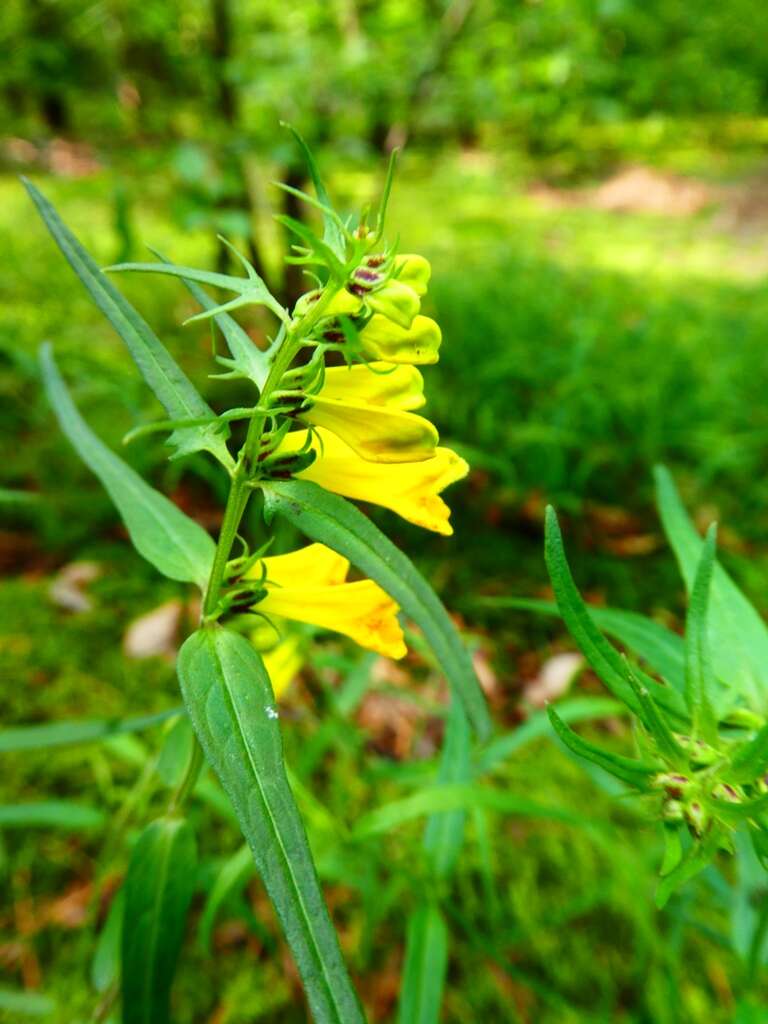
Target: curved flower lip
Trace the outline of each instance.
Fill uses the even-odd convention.
[[[450,509],[439,495],[446,487],[466,476],[470,466],[449,448],[437,447],[432,458],[417,463],[390,465],[366,461],[335,436],[319,427],[311,443],[317,459],[307,468],[296,475],[300,478],[314,482],[326,489],[353,500],[365,501],[390,509],[408,521],[426,529],[448,536],[453,532],[449,521]],[[300,449],[307,441],[306,432],[289,433],[278,450],[288,452]]]
[[[424,382],[421,373],[413,366],[394,366],[380,361],[367,364],[326,368],[323,386],[319,394],[323,398],[360,401],[373,405],[408,411],[424,406],[426,400],[423,393]]]
[[[364,459],[375,462],[390,463],[419,462],[433,457],[439,438],[437,430],[429,420],[413,413],[357,401],[344,401],[320,396],[313,396],[311,408],[301,413],[302,420],[315,426],[325,427],[340,438]]]
[[[398,364],[415,364],[424,365],[437,363],[439,357],[438,353],[442,340],[442,335],[439,325],[431,318],[418,314],[407,329],[380,314],[375,314],[358,334],[364,353],[372,358]]]
[[[395,276],[397,280],[413,289],[420,298],[426,294],[431,274],[431,267],[429,262],[423,257],[417,254],[401,254],[395,257],[394,264]]]
[[[346,635],[362,646],[392,658],[402,658],[407,652],[402,631],[397,618],[399,606],[384,590],[371,580],[345,583],[349,561],[321,544],[312,544],[286,555],[265,557],[261,563],[266,576],[264,584],[266,596],[255,606],[262,612],[325,628]],[[250,575],[259,576],[261,570],[256,566]]]

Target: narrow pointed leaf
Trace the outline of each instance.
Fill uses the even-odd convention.
[[[708,612],[709,637],[714,675],[746,698],[756,711],[763,708],[768,690],[768,628],[755,609],[721,566],[714,564]],[[704,542],[697,532],[683,505],[671,476],[663,466],[655,470],[658,507],[665,532],[675,554],[689,593],[692,589]]]
[[[102,741],[119,734],[142,731],[183,713],[183,708],[176,708],[155,714],[123,719],[85,720],[68,720],[24,726],[16,726],[0,731],[0,754],[26,750],[43,749]]]
[[[713,742],[717,736],[717,723],[713,709],[713,699],[715,688],[715,681],[711,663],[708,636],[708,611],[710,590],[715,554],[716,529],[713,523],[708,532],[692,587],[686,624],[685,647],[686,686],[685,697],[692,721],[694,735],[700,734],[708,742]]]
[[[649,789],[649,780],[660,771],[659,767],[606,751],[583,738],[566,724],[551,706],[547,710],[551,724],[558,737],[574,753],[590,761],[622,781],[641,790]]]
[[[232,460],[226,446],[227,426],[219,422],[213,412],[143,319],[118,290],[112,285],[77,239],[62,222],[54,208],[30,182],[24,181],[25,186],[56,243],[97,306],[110,322],[126,345],[143,377],[172,419],[209,419],[210,425],[179,430],[168,441],[177,446],[179,455],[207,449],[226,466],[232,465]]]
[[[266,514],[280,513],[307,536],[336,550],[377,583],[398,602],[404,613],[420,627],[453,691],[462,702],[470,722],[480,737],[486,737],[490,730],[489,714],[472,663],[455,627],[439,599],[410,561],[377,527],[352,504],[310,482],[291,480],[264,484]]]
[[[545,555],[548,570],[561,615],[574,640],[600,678],[611,692],[642,718],[642,708],[627,677],[626,661],[602,635],[577,589],[568,564],[556,515],[552,508],[548,507],[546,514]],[[685,717],[684,705],[677,692],[648,679],[647,686],[662,705],[680,717]]]
[[[328,244],[333,253],[343,262],[346,252],[346,246],[343,234],[337,219],[329,212],[332,208],[330,198],[322,180],[317,164],[309,147],[298,131],[290,125],[286,124],[300,147],[305,160],[320,204],[326,208],[322,212],[324,234],[323,241]]]
[[[653,738],[660,753],[681,769],[685,769],[688,765],[688,756],[675,738],[668,722],[657,706],[653,696],[647,686],[637,678],[631,667],[627,663],[627,675],[640,707],[640,717]]]
[[[718,846],[718,834],[713,830],[705,840],[694,842],[675,868],[662,879],[655,894],[655,903],[660,910],[665,906],[672,894],[684,884],[692,879],[709,865],[716,855]]]
[[[444,918],[436,903],[429,902],[421,905],[410,914],[407,931],[405,963],[396,1024],[436,1024],[439,1020],[448,959],[448,934]]]
[[[109,494],[123,520],[136,550],[163,574],[175,580],[193,582],[204,588],[208,579],[215,551],[214,542],[202,527],[188,517],[167,498],[148,484],[95,436],[77,411],[55,363],[50,346],[44,346],[41,352],[41,368],[46,391],[62,430],[82,459],[97,476]]]
[[[173,978],[184,935],[189,906],[194,892],[197,858],[194,834],[188,822],[179,819],[163,818],[152,822],[143,832],[133,849],[124,885],[125,897],[122,937],[122,1024],[168,1024],[170,1017],[170,997]]]
[[[246,843],[236,851],[223,865],[213,884],[201,916],[198,933],[198,941],[204,952],[210,953],[211,935],[218,912],[228,897],[245,886],[255,875],[257,870],[250,847]]]
[[[178,661],[179,678],[188,713],[206,756],[227,793],[294,956],[317,1024],[359,1024],[365,1019],[347,973],[332,924],[321,891],[304,830],[285,772],[280,731],[271,685],[260,657],[244,637],[219,627],[200,629],[183,644]]]

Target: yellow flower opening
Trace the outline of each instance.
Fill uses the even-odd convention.
[[[307,469],[299,472],[297,476],[350,499],[370,502],[392,510],[406,520],[424,528],[447,536],[453,533],[449,520],[450,508],[439,495],[447,486],[465,477],[470,468],[464,460],[449,448],[437,447],[432,458],[421,462],[392,465],[372,462],[361,458],[333,434],[320,428],[310,444],[317,458]],[[290,453],[300,450],[308,440],[306,431],[290,433],[280,445],[279,452]]]
[[[312,544],[289,554],[265,557],[248,575],[260,579],[262,568],[266,574],[264,585],[267,594],[254,608],[260,612],[314,625],[346,635],[362,646],[392,658],[399,659],[407,653],[402,631],[397,618],[399,606],[384,590],[371,580],[345,582],[350,562],[322,544]]]

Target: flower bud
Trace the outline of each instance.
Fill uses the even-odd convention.
[[[396,257],[394,264],[395,270],[394,275],[398,281],[409,286],[421,297],[426,293],[431,274],[431,266],[425,258],[416,254],[403,254]]]
[[[690,787],[691,781],[687,776],[679,773],[662,773],[655,777],[653,781],[654,787],[664,789],[667,796],[673,799],[678,800],[682,799],[686,790]]]
[[[684,816],[689,827],[695,835],[700,836],[703,834],[709,824],[710,818],[709,814],[702,804],[697,801],[693,801],[684,808]]]
[[[365,297],[367,304],[372,310],[406,329],[410,327],[420,308],[420,298],[414,289],[395,279],[391,279],[381,287],[374,291],[369,292]]]
[[[353,315],[359,312],[363,300],[346,289],[342,289],[337,292],[324,311],[324,317],[332,317],[342,315]],[[293,318],[300,318],[307,314],[313,305],[319,300],[323,293],[323,289],[315,289],[301,296],[296,302],[293,313]]]

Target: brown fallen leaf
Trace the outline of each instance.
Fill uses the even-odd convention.
[[[141,659],[155,657],[174,658],[177,651],[180,625],[184,607],[180,599],[173,599],[134,620],[128,627],[123,638],[123,651],[126,656],[133,659]]]
[[[55,605],[73,613],[83,613],[91,610],[93,606],[93,600],[87,592],[87,585],[99,577],[102,573],[102,568],[98,563],[90,561],[71,562],[62,568],[53,580],[49,589],[49,597]]]
[[[582,655],[574,652],[562,652],[554,655],[546,660],[542,665],[537,675],[525,685],[524,694],[528,701],[535,707],[543,707],[549,702],[567,692],[576,676],[586,662]]]

